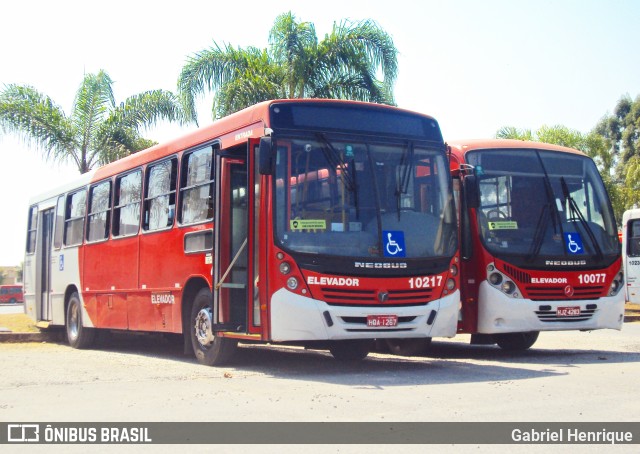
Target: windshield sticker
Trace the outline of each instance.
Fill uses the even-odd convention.
[[[292,231],[301,230],[326,230],[326,220],[322,219],[306,219],[302,220],[296,219],[298,220],[290,220],[290,227]]]
[[[488,226],[490,231],[491,230],[516,230],[518,229],[518,225],[516,221],[489,221]]]
[[[565,242],[567,249],[570,254],[584,254],[583,244],[580,235],[576,232],[565,232],[564,234]]]
[[[404,238],[404,231],[383,231],[384,256],[389,257],[406,257],[406,254]]]

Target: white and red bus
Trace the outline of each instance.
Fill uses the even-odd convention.
[[[525,350],[535,343],[540,331],[567,330],[589,330],[603,328],[621,329],[624,316],[623,274],[620,249],[615,220],[607,193],[596,167],[591,159],[577,150],[535,142],[496,139],[490,140],[456,141],[449,144],[452,169],[461,180],[464,193],[460,199],[460,236],[462,309],[458,333],[472,333],[472,343],[496,343],[505,350]]]
[[[26,312],[44,325],[65,327],[70,345],[80,348],[90,345],[98,329],[180,333],[200,362],[213,365],[229,359],[239,341],[301,344],[311,348],[329,349],[337,359],[364,359],[373,338],[425,339],[434,336],[455,336],[459,308],[457,230],[449,167],[439,126],[432,117],[381,105],[333,100],[279,100],[257,104],[171,142],[155,146],[81,176],[77,181],[31,200],[24,271]]]
[[[622,229],[622,245],[624,268],[626,283],[625,292],[626,301],[635,304],[640,304],[640,209],[635,208],[623,212]]]

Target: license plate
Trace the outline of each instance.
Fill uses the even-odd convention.
[[[367,327],[393,327],[397,326],[398,320],[397,315],[368,315],[367,318]]]
[[[560,317],[565,317],[578,316],[581,314],[581,310],[579,306],[577,307],[558,307],[557,310],[557,316]]]

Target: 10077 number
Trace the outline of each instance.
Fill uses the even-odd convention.
[[[580,274],[578,277],[580,284],[601,284],[605,283],[606,277],[606,273],[591,273],[587,274]]]

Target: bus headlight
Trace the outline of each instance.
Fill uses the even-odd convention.
[[[503,279],[501,274],[495,272],[491,274],[490,273],[489,280],[492,285],[497,286],[501,284]]]
[[[452,276],[456,276],[458,273],[458,268],[455,264],[451,265],[451,266],[449,271]]]
[[[287,287],[291,290],[295,290],[298,286],[298,280],[294,277],[289,277],[287,281]]]
[[[616,276],[612,282],[610,287],[609,296],[615,296],[620,290],[623,287],[624,277],[622,272],[619,272]]]
[[[507,280],[502,284],[501,288],[503,292],[509,295],[513,293],[514,292],[516,288],[515,284],[511,281]]]
[[[448,291],[452,291],[455,287],[455,280],[451,278],[448,278],[446,282],[446,288]]]
[[[280,271],[283,275],[289,274],[291,270],[291,267],[289,263],[287,262],[282,262],[279,267]]]

